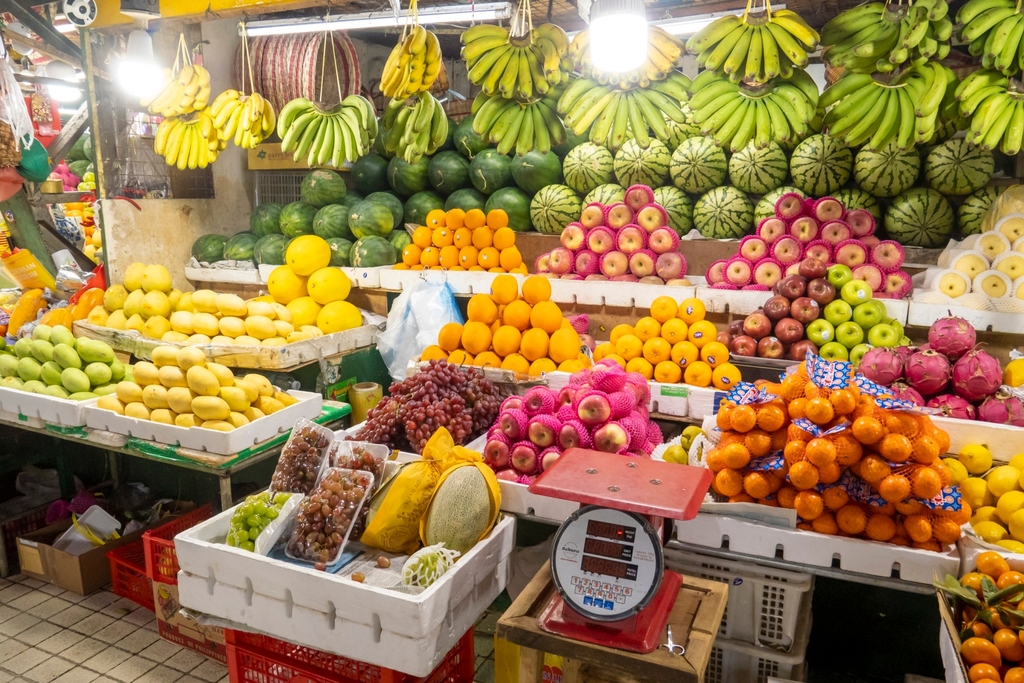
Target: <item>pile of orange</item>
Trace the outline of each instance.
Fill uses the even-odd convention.
[[[581,339],[556,304],[550,301],[551,285],[547,278],[535,275],[524,279],[520,293],[518,280],[511,275],[503,274],[494,278],[490,294],[475,294],[468,302],[466,324],[448,323],[440,330],[437,344],[427,347],[421,356],[421,360],[444,359],[453,364],[501,368],[525,376],[537,376],[557,370],[574,373],[590,366],[590,359],[581,352]]]
[[[960,526],[970,518],[971,511],[966,502],[958,513],[929,508],[921,501],[935,498],[950,482],[950,472],[939,458],[949,450],[949,436],[925,415],[882,409],[850,380],[846,388],[826,389],[813,384],[803,363],[779,383],[757,382],[776,398],[770,402],[741,405],[722,400],[715,418],[723,438],[707,456],[707,466],[714,472],[713,489],[733,502],[753,502],[797,510],[800,528],[826,534],[838,534],[938,551],[960,538]],[[782,468],[773,471],[751,466],[752,461],[782,451]],[[806,417],[817,429],[820,437],[798,426],[794,421]],[[847,427],[829,435],[830,429],[842,425]],[[853,475],[839,485],[845,471]]]
[[[1000,603],[985,599],[984,583],[990,583],[989,588],[1003,590],[1011,586],[1024,584],[1024,574],[1010,568],[1005,558],[995,552],[988,551],[977,556],[975,571],[965,574],[960,581],[961,585],[975,592],[982,606],[976,608],[968,605],[963,608],[963,622],[960,629],[962,635],[966,630],[971,637],[962,638],[960,653],[968,672],[968,680],[972,683],[1024,683],[1024,635],[1016,625],[1005,623],[998,610],[1018,610],[1024,591],[1002,596]]]
[[[649,315],[639,320],[635,325],[619,324],[611,330],[609,342],[599,344],[594,351],[594,360],[612,359],[628,372],[636,372],[648,379],[663,383],[684,383],[701,387],[714,387],[729,392],[741,378],[740,370],[729,361],[730,355],[728,347],[717,340],[718,331],[714,323],[705,319],[706,311],[704,304],[698,298],[690,298],[678,303],[671,297],[662,295],[652,302]]]
[[[393,268],[405,270],[442,269],[457,271],[485,271],[495,273],[514,273],[527,274],[528,270],[516,245],[516,234],[508,225],[508,216],[504,210],[494,209],[485,214],[481,209],[472,209],[468,212],[455,208],[446,212],[439,209],[430,211],[425,218],[425,225],[417,227],[412,234],[412,242],[403,249],[400,262]]]

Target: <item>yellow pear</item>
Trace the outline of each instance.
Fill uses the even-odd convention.
[[[127,319],[122,309],[114,310],[107,319],[105,324],[109,328],[122,330],[126,329],[126,323]]]
[[[155,339],[161,339],[165,334],[171,330],[169,321],[164,316],[156,315],[148,319],[144,324],[141,331],[146,336]]]
[[[104,307],[110,312],[117,310],[122,308],[129,292],[122,284],[115,284],[108,288],[104,294],[103,303]]]
[[[217,298],[217,294],[211,290],[198,290],[192,293],[191,301],[196,312],[213,313],[219,312],[216,304]]]
[[[192,313],[188,311],[175,310],[169,317],[172,330],[179,332],[187,336],[193,334],[194,330],[192,320]]]
[[[145,264],[136,262],[129,265],[124,276],[124,287],[130,292],[136,291],[142,289],[142,283],[146,268]]]
[[[192,297],[192,292],[183,292],[180,296],[175,304],[175,311],[182,311],[193,312],[194,308]]]
[[[110,315],[104,306],[95,306],[88,315],[86,319],[87,323],[99,326],[106,326],[108,320]]]
[[[156,316],[160,316],[166,318],[170,315],[172,309],[167,295],[163,292],[158,290],[154,290],[146,293],[143,299],[140,313],[146,318]]]
[[[144,301],[145,301],[145,293],[140,289],[131,292],[125,300],[122,309],[127,317],[131,317],[138,314],[141,314]]]
[[[171,275],[165,266],[158,264],[153,264],[145,267],[141,282],[141,286],[146,292],[159,291],[166,293],[171,291],[173,287]]]
[[[140,314],[134,314],[125,322],[125,329],[134,330],[142,333],[145,323],[145,321]]]
[[[161,341],[169,342],[180,343],[187,341],[189,337],[185,334],[173,330],[166,333],[161,337]]]

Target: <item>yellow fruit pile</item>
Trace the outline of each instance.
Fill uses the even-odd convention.
[[[508,216],[504,210],[496,209],[485,214],[481,209],[472,209],[467,212],[456,208],[446,212],[439,209],[429,212],[425,218],[426,225],[417,227],[412,233],[412,242],[403,249],[400,263],[393,268],[403,270],[444,269],[458,271],[484,271],[496,273],[529,273],[516,244],[516,234],[508,225]]]
[[[437,345],[428,346],[421,355],[422,360],[446,359],[449,363],[506,369],[523,375],[536,376],[557,370],[573,373],[591,365],[589,358],[581,352],[581,339],[555,303],[550,301],[551,287],[548,279],[537,275],[526,278],[520,295],[517,279],[507,274],[494,278],[490,295],[478,294],[469,299],[466,324],[448,323],[440,331]]]
[[[951,483],[959,483],[964,501],[969,503],[974,512],[969,521],[977,535],[987,542],[998,545],[1016,553],[1024,553],[1024,474],[1024,453],[1015,455],[1008,464],[993,463],[992,452],[983,444],[969,444],[960,449],[956,459],[948,458],[944,461],[951,473]]]
[[[182,293],[173,287],[171,275],[164,265],[154,264],[132,263],[126,270],[123,283],[109,286],[104,295],[103,306],[93,307],[86,319],[87,323],[117,329],[132,329],[154,339],[160,339],[172,329],[169,320],[172,312],[181,301]]]
[[[267,378],[257,373],[236,379],[228,367],[208,361],[200,349],[159,346],[154,349],[152,362],[138,362],[133,369],[133,381],[123,381],[117,384],[113,395],[100,396],[96,406],[128,417],[184,427],[200,427],[224,432],[233,430],[298,402],[294,397],[274,389]]]
[[[649,316],[640,319],[635,325],[621,324],[611,330],[610,341],[597,345],[594,351],[594,360],[612,359],[629,372],[637,372],[647,378],[663,383],[676,383],[681,382],[700,387],[714,386],[726,392],[742,379],[739,369],[729,361],[730,355],[728,347],[717,340],[718,331],[715,324],[705,319],[706,311],[704,304],[698,298],[689,298],[678,304],[671,296],[660,296],[652,303]]]

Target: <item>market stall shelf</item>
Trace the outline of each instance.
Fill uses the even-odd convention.
[[[1022,451],[1021,441],[1024,436],[1024,428],[1008,425],[985,422],[977,420],[966,420],[955,418],[932,416],[931,421],[949,434],[950,442],[949,453],[954,457],[965,446],[972,444],[985,444],[991,453],[996,464],[1007,464],[1013,456]]]
[[[209,268],[185,266],[184,270],[186,278],[192,282],[241,285],[257,285],[266,284],[266,278],[261,276],[260,271],[255,268],[249,269]]]
[[[381,286],[380,281],[380,273],[391,270],[391,266],[381,266],[379,267],[362,268],[354,267],[341,267],[340,270],[348,276],[352,282],[353,288],[377,288]],[[271,272],[280,266],[263,264],[259,266],[259,278],[261,283],[266,283]]]
[[[698,287],[695,295],[705,303],[709,312],[722,313],[729,313],[735,315],[745,315],[758,311],[772,292],[716,289],[709,287]],[[911,304],[906,300],[880,299],[886,309],[886,315],[904,325],[908,319],[908,310]],[[932,317],[927,326],[939,317],[943,317],[947,314],[944,307],[935,307],[943,309],[941,313]]]
[[[956,305],[938,304],[930,304],[910,301],[907,324],[912,326],[929,327],[938,319],[951,316],[959,317],[965,319],[980,331],[985,331],[1015,334],[1024,334],[1024,317],[1016,313],[1009,313],[986,310],[978,310]]]

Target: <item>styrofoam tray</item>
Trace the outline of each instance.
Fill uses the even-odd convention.
[[[199,427],[186,428],[127,417],[95,406],[95,400],[88,402],[85,408],[86,424],[90,427],[169,445],[177,445],[199,451],[204,451],[224,455],[236,454],[255,445],[266,441],[291,428],[300,417],[311,419],[321,414],[322,398],[319,394],[294,390],[287,393],[297,398],[299,402],[229,432],[220,432]]]
[[[223,545],[233,508],[176,536],[175,544],[179,566],[179,599],[185,607],[251,627],[284,640],[417,676],[427,676],[505,587],[508,574],[508,559],[515,544],[515,519],[502,515],[493,530],[428,589],[417,595],[356,583],[304,566],[290,564]]]
[[[949,453],[956,455],[962,447],[971,444],[985,444],[992,453],[994,460],[1000,463],[1008,463],[1013,456],[1023,451],[1024,428],[1015,426],[937,416],[931,416],[932,421],[948,433],[950,440]]]
[[[710,415],[714,415],[717,411],[718,404],[727,397],[727,393],[716,389],[712,387],[707,388],[688,386],[689,391],[687,412],[688,410],[688,417],[695,419],[703,419]]]
[[[727,546],[733,552],[794,562],[813,566],[832,567],[836,559],[841,570],[890,578],[895,571],[898,578],[910,582],[931,584],[934,575],[955,574],[959,569],[960,557],[956,546],[950,546],[943,552],[934,552],[885,543],[821,534],[814,532],[755,523],[724,515],[699,513],[693,520],[674,523],[674,537],[680,541],[717,549]]]
[[[731,290],[716,289],[709,287],[698,287],[696,295],[706,306],[709,311],[719,313],[730,313],[738,315],[744,315],[752,313],[762,306],[766,300],[770,296],[770,292],[761,291]],[[907,324],[910,301],[906,300],[878,299],[886,306],[887,315],[903,324]]]
[[[185,277],[192,282],[203,282],[229,284],[262,285],[266,283],[266,278],[261,277],[259,270],[255,268],[247,270],[220,268],[197,268],[185,266]]]
[[[84,408],[88,401],[75,401],[8,388],[0,386],[0,410],[29,418],[36,418],[42,422],[67,426],[80,426],[86,424]]]
[[[963,306],[940,304],[928,304],[914,301],[909,304],[908,324],[916,326],[929,327],[937,320],[951,315],[964,318],[980,331],[989,331],[1016,334],[1024,333],[1024,316],[1014,313],[1006,313],[971,309]]]

